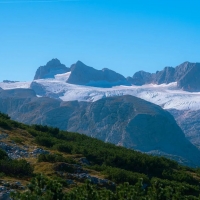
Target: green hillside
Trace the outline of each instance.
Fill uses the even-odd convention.
[[[135,151],[113,145],[81,134],[62,131],[56,128],[38,125],[29,126],[13,121],[7,115],[0,113],[0,146],[2,150],[0,150],[0,184],[8,190],[13,189],[16,191],[11,193],[13,199],[45,199],[52,200],[56,199],[79,200],[85,199],[92,200],[121,200],[125,199],[129,200],[134,199],[158,200],[183,199],[200,199],[200,170],[182,166],[174,161],[161,157],[151,156]],[[20,181],[20,185],[15,183]]]

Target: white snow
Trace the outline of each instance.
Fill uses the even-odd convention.
[[[62,81],[65,82],[67,81],[71,73],[72,72],[68,72],[63,74],[58,74],[54,76],[56,80]]]
[[[161,106],[166,109],[191,110],[200,110],[200,92],[193,93],[184,91],[177,89],[177,83],[175,82],[168,84],[164,84],[158,85],[152,84],[140,86],[118,86],[110,88],[101,88],[97,87],[85,86],[71,84],[65,83],[71,73],[57,74],[54,79],[46,79],[34,80],[43,86],[47,90],[47,94],[52,93],[61,95],[58,97],[64,101],[70,101],[74,100],[91,102],[99,100],[99,99],[112,96],[131,95],[138,97],[156,104]],[[4,89],[23,88],[29,88],[31,82],[17,82],[15,83],[0,83],[0,87]]]
[[[32,82],[18,82],[10,83],[12,82],[8,83],[4,82],[0,82],[0,87],[5,90],[9,89],[24,88],[29,88],[31,83]]]

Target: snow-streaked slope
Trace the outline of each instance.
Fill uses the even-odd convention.
[[[75,100],[82,101],[87,101],[92,102],[104,98],[112,96],[120,96],[129,94],[143,99],[151,102],[161,106],[165,109],[190,110],[200,110],[200,92],[196,93],[193,93],[180,90],[177,89],[177,84],[175,81],[174,83],[157,85],[152,84],[140,86],[118,86],[110,88],[103,88],[87,86],[70,84],[66,83],[66,81],[71,73],[69,71],[68,73],[56,75],[54,79],[41,79],[33,81],[39,84],[44,88],[46,92],[43,96],[51,96],[49,97],[55,96],[52,94],[57,94],[61,100],[66,101],[71,101]],[[14,83],[0,83],[0,87],[4,89],[23,88],[27,88],[30,86],[30,82],[18,82]]]
[[[5,90],[9,89],[24,88],[29,88],[31,83],[32,82],[12,82],[14,83],[10,82],[8,83],[4,82],[0,82],[0,88],[1,88]]]
[[[56,80],[60,81],[65,82],[67,81],[71,73],[72,72],[68,72],[63,74],[58,74],[54,76]]]

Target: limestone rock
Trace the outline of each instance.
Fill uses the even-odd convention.
[[[58,59],[52,59],[51,61],[47,62],[47,64],[43,66],[41,66],[37,69],[34,79],[35,80],[39,79],[54,78],[54,75],[58,74],[62,74],[70,71],[69,68],[67,68],[63,63],[62,65]]]

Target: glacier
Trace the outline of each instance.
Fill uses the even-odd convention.
[[[47,96],[52,97],[56,95],[63,101],[72,101],[76,100],[81,101],[93,102],[103,98],[114,96],[130,95],[135,96],[148,101],[156,104],[160,106],[164,109],[189,110],[200,110],[200,92],[189,92],[181,90],[177,88],[177,82],[166,84],[157,85],[155,84],[150,84],[139,86],[117,86],[109,88],[104,88],[88,86],[71,84],[67,83],[66,82],[69,77],[71,72],[66,72],[68,73],[54,75],[54,78],[33,80],[35,81],[8,83],[0,82],[0,87],[5,90],[19,88],[30,88],[32,83],[36,83],[40,85],[44,89],[45,93],[39,96]]]

